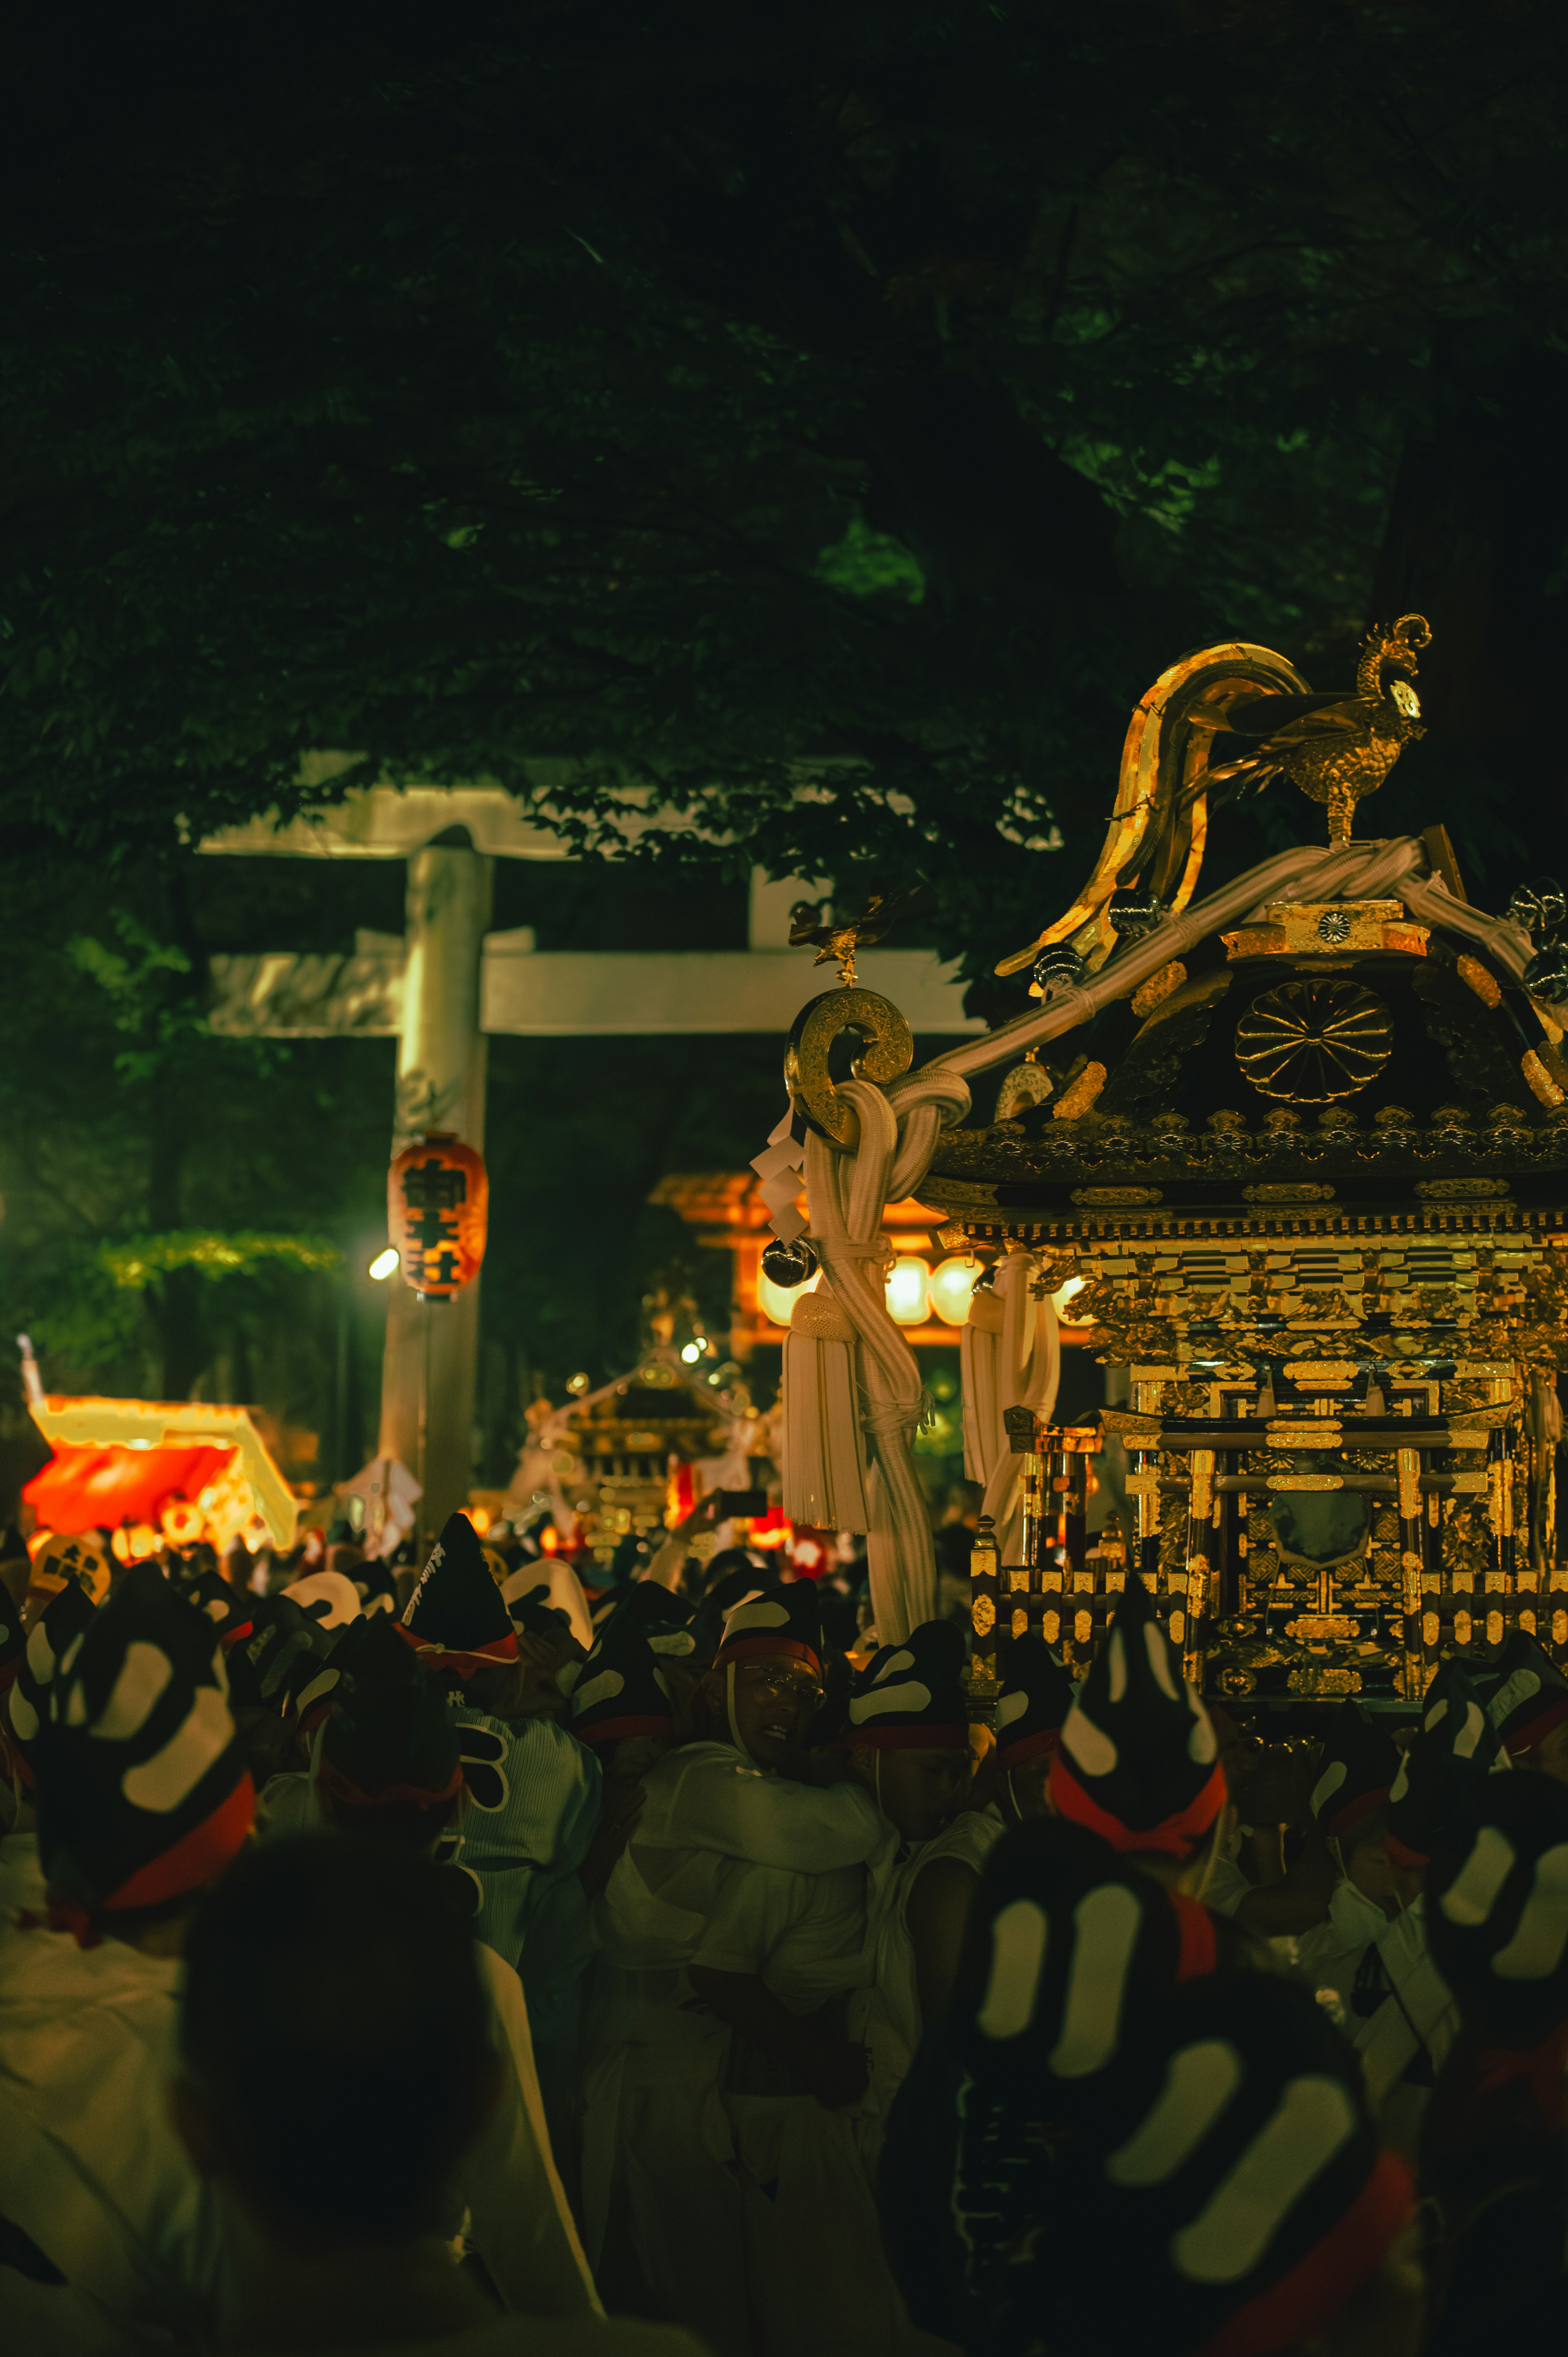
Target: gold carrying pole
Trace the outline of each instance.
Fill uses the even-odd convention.
[[[1206,1652],[1205,1623],[1209,1614],[1213,1591],[1211,1561],[1216,1455],[1213,1449],[1194,1448],[1190,1455],[1191,1484],[1187,1537],[1187,1592],[1185,1619],[1184,1676],[1201,1689]]]
[[[1396,1450],[1403,1628],[1403,1699],[1419,1703],[1425,1686],[1423,1633],[1424,1532],[1420,1485],[1421,1452],[1416,1448],[1402,1448]]]

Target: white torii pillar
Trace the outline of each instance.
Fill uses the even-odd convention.
[[[476,851],[467,829],[458,825],[413,853],[408,863],[402,1017],[399,1039],[392,1151],[393,1157],[427,1130],[448,1130],[482,1153],[484,1144],[487,1047],[479,1021],[481,963],[492,903],[493,861]],[[379,1454],[399,1458],[423,1485],[417,1525],[426,1540],[469,1498],[481,1282],[478,1278],[450,1301],[422,1299],[401,1279],[392,1280],[384,1349]]]

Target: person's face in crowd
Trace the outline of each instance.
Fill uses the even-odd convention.
[[[803,1748],[813,1718],[823,1701],[823,1690],[815,1671],[802,1659],[781,1657],[746,1660],[734,1666],[734,1729],[749,1756],[763,1767],[777,1768]],[[727,1732],[725,1671],[712,1672],[705,1683],[716,1729]]]
[[[1002,1783],[1004,1811],[1016,1820],[1049,1816],[1057,1813],[1048,1798],[1048,1781],[1052,1754],[1046,1752],[1006,1771]]]
[[[853,1754],[857,1774],[904,1840],[921,1841],[931,1839],[958,1808],[969,1786],[972,1762],[969,1750],[865,1748]]]
[[[1398,1867],[1389,1854],[1385,1825],[1380,1816],[1368,1820],[1364,1826],[1354,1829],[1338,1846],[1346,1876],[1358,1890],[1380,1907],[1391,1921],[1412,1905],[1423,1888],[1423,1871]]]

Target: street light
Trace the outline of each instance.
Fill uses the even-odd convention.
[[[371,1278],[379,1282],[389,1278],[400,1268],[401,1261],[399,1251],[389,1244],[369,1265],[368,1274]]]

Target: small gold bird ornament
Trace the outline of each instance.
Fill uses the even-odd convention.
[[[855,963],[857,949],[876,945],[906,910],[920,888],[918,885],[891,897],[876,891],[870,894],[860,915],[841,921],[832,920],[829,902],[799,902],[790,909],[789,946],[817,944],[819,952],[814,966],[837,959],[843,986],[854,987],[856,979]]]
[[[1363,644],[1353,695],[1264,694],[1232,705],[1224,723],[1230,734],[1262,738],[1257,752],[1210,769],[1208,777],[1260,789],[1276,775],[1284,775],[1312,800],[1327,805],[1330,844],[1349,841],[1357,802],[1381,786],[1406,744],[1424,735],[1419,697],[1411,683],[1418,672],[1417,654],[1430,644],[1432,633],[1424,616],[1407,613],[1385,630],[1375,626]]]

